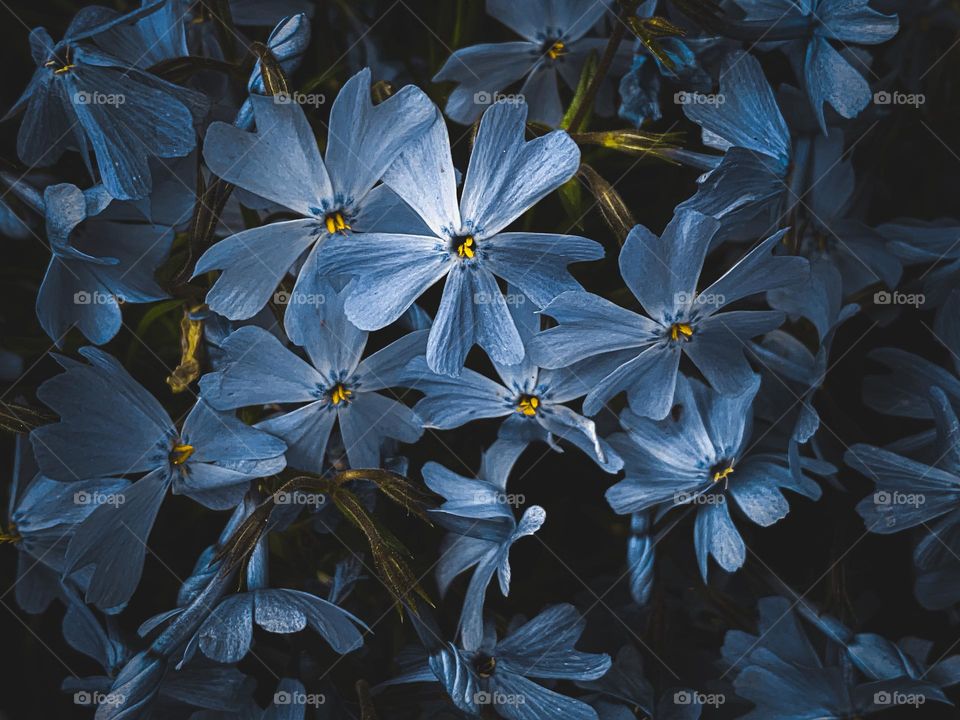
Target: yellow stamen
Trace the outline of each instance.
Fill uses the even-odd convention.
[[[59,61],[55,59],[50,59],[52,60],[47,61],[44,66],[50,68],[54,68],[54,74],[63,74],[75,67],[75,64],[71,63],[68,61],[58,68]]]
[[[536,415],[540,402],[538,396],[522,395],[520,398],[516,408],[516,411],[528,417]]]
[[[727,480],[727,478],[735,471],[732,465],[721,471],[714,472],[713,478],[713,482],[716,483]]]
[[[475,255],[475,242],[472,235],[467,235],[458,246],[457,249],[458,256],[462,258],[472,259]]]
[[[686,323],[674,323],[670,328],[670,335],[672,340],[675,341],[679,340],[681,336],[685,339],[689,339],[694,333],[692,326]]]
[[[330,400],[335,405],[348,402],[353,393],[342,384],[338,383],[334,387],[330,393]]]
[[[325,221],[327,232],[332,235],[336,232],[342,232],[351,229],[351,226],[346,223],[342,213],[338,211],[329,214],[326,216]]]
[[[15,525],[11,524],[8,532],[4,532],[0,529],[0,544],[7,543],[18,543],[21,539],[21,537],[17,531]]]
[[[191,457],[195,450],[194,446],[187,444],[180,444],[178,443],[173,446],[170,453],[170,461],[173,465],[178,466],[182,465]]]
[[[56,57],[52,58],[45,63],[44,66],[50,68],[54,68],[54,74],[64,74],[76,66],[71,61],[71,50],[68,46],[64,54],[64,59],[62,60]]]
[[[555,60],[559,57],[567,53],[565,45],[561,40],[556,40],[547,51],[548,56],[551,60]]]

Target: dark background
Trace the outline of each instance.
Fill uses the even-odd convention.
[[[510,490],[547,509],[547,523],[535,538],[524,539],[512,550],[513,584],[509,602],[491,588],[486,607],[504,619],[517,612],[532,616],[548,603],[573,602],[590,610],[591,628],[581,645],[610,648],[632,639],[617,615],[690,686],[706,689],[722,673],[714,667],[726,629],[753,627],[756,597],[772,594],[771,571],[805,597],[856,627],[895,639],[910,634],[934,640],[936,658],[960,638],[949,614],[926,612],[912,594],[912,532],[889,536],[867,535],[854,506],[873,486],[844,467],[818,504],[792,496],[789,517],[767,530],[738,521],[751,553],[742,572],[728,577],[713,564],[710,587],[703,586],[696,569],[690,520],[684,521],[658,547],[658,581],[651,612],[639,616],[630,608],[622,579],[628,519],[613,515],[602,495],[614,480],[573,448],[561,456],[538,444],[525,453],[511,479]],[[957,97],[952,83],[960,57],[955,49],[926,80],[927,104],[920,110],[900,109],[859,144],[854,155],[860,185],[870,198],[865,217],[873,225],[906,215],[928,220],[956,213],[960,171]],[[58,688],[65,675],[97,675],[101,670],[62,641],[59,605],[34,618],[20,611],[13,598],[16,551],[0,545],[0,629],[4,658],[0,666],[0,718],[91,717]],[[865,440],[879,445],[914,431],[910,422],[878,415],[861,404],[861,380],[874,369],[865,356],[870,349],[893,344],[947,364],[948,355],[931,334],[932,313],[920,311],[889,319],[869,307],[840,331],[832,356],[837,361],[816,401],[827,427],[820,437],[837,465],[844,447]],[[454,47],[514,37],[485,14],[481,0],[369,2],[373,39],[385,60],[400,64],[402,80],[417,83],[440,102],[446,89],[429,82]],[[40,238],[4,240],[0,308],[3,346],[22,354],[29,371],[13,386],[0,390],[3,400],[33,403],[36,386],[58,370],[48,353],[52,346],[37,324],[32,304],[50,254]],[[214,540],[225,520],[182,497],[170,497],[157,520],[141,585],[120,623],[132,634],[143,619],[174,606],[179,580],[188,575],[200,550]],[[593,150],[584,157],[610,181],[631,170],[616,186],[638,221],[660,232],[677,204],[694,193],[695,170]],[[80,3],[15,1],[0,4],[0,108],[12,106],[34,71],[27,42],[28,28],[43,25],[58,39]],[[187,408],[189,396],[172,396],[162,381],[179,356],[176,311],[151,324],[138,338],[126,328],[106,347],[177,416]],[[352,71],[341,57],[351,43],[337,3],[320,1],[314,18],[312,46],[291,85],[324,88],[330,98]],[[308,685],[333,659],[321,641],[304,633],[291,637],[258,635],[257,653],[271,669],[249,658],[240,666],[259,680],[258,696],[264,703],[273,693],[276,675],[301,672]],[[391,676],[396,650],[414,639],[409,627],[393,614],[384,618],[363,650],[341,661],[329,676],[339,691],[353,699],[353,683],[362,677],[374,684]],[[464,475],[479,468],[480,451],[494,438],[497,423],[482,421],[453,432],[428,434],[411,453],[411,478],[419,482],[419,466],[433,459]],[[274,578],[298,583],[313,563],[329,572],[345,548],[330,536],[296,537],[275,545]],[[413,552],[412,568],[420,575],[434,562],[441,533],[381,502],[377,512]],[[593,291],[603,293],[618,285],[616,240],[594,210],[580,231],[607,246],[608,259],[579,269],[576,274]],[[349,609],[370,622],[389,611],[389,596],[373,577],[358,586]],[[382,717],[400,717],[416,698],[435,694],[437,689],[413,686],[388,692],[380,703]],[[527,220],[535,230],[570,230],[561,205],[551,196]],[[672,104],[664,103],[665,118],[652,128],[685,130],[689,147],[698,147],[698,131]],[[0,158],[16,170],[16,119],[0,124]],[[466,584],[461,577],[440,609],[444,626],[452,631]],[[74,153],[57,166],[57,178],[87,185]],[[915,711],[892,709],[885,717],[957,717],[955,710],[927,707]],[[774,83],[793,80],[778,54],[761,55]],[[463,169],[467,155],[466,129],[450,125],[456,163]],[[12,437],[0,436],[3,496],[9,487]],[[675,684],[663,666],[647,655],[648,676],[659,689]],[[955,39],[945,28],[929,30],[930,45],[946,50]],[[126,307],[125,325],[137,329],[147,307]],[[322,137],[329,106],[307,110]],[[355,550],[364,549],[362,536],[340,529],[337,534]],[[718,274],[728,261],[713,255],[707,272]],[[83,339],[74,332],[64,350],[73,352]],[[432,575],[423,584],[436,597]],[[308,653],[317,665],[298,663]],[[374,348],[387,341],[374,335]]]

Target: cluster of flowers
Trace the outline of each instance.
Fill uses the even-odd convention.
[[[287,91],[310,43],[312,2],[229,2],[232,19],[182,0],[148,0],[128,14],[93,5],[78,12],[59,42],[39,27],[29,35],[36,72],[8,116],[21,115],[17,151],[27,173],[1,172],[0,228],[14,239],[34,234],[38,215],[52,256],[35,300],[39,324],[61,350],[76,330],[90,344],[54,357],[63,369],[37,388],[38,421],[18,437],[5,538],[20,551],[15,599],[30,614],[63,604],[65,641],[103,666],[103,676],[67,679],[63,687],[96,704],[96,718],[359,717],[620,720],[637,717],[693,719],[718,709],[746,718],[859,718],[901,704],[950,703],[943,689],[960,681],[960,656],[929,658],[932,642],[859,632],[781,584],[757,601],[756,633],[727,630],[716,688],[653,682],[631,638],[577,650],[590,618],[566,601],[502,624],[484,605],[492,581],[508,596],[513,543],[538,533],[548,514],[540,504],[517,511],[510,473],[531,443],[582,454],[611,479],[604,510],[628,518],[626,567],[632,611],[644,612],[658,584],[658,540],[690,513],[694,540],[674,562],[695,561],[703,585],[741,569],[748,556],[744,520],[765,529],[788,516],[791,495],[817,501],[843,461],[877,485],[857,509],[873,534],[929,529],[915,547],[916,597],[929,610],[955,609],[960,597],[960,223],[896,219],[875,228],[864,222],[851,150],[862,122],[885,123],[897,97],[920,98],[921,25],[960,26],[956,7],[937,0],[889,1],[882,12],[863,0],[735,0],[726,3],[611,0],[486,0],[486,11],[521,38],[453,51],[433,81],[453,84],[442,110],[419,87],[384,85],[379,62],[341,74],[335,98]],[[886,448],[856,443],[837,458],[824,450],[816,397],[829,369],[834,339],[873,294],[895,312],[935,312],[933,330],[956,361],[951,368],[893,346],[872,354],[893,376],[866,378],[865,404],[891,416],[926,421],[929,427]],[[360,652],[378,620],[350,611],[360,582],[387,586],[418,639],[355,703],[343,687],[305,688],[314,673],[280,679],[272,706],[262,710],[239,663],[256,651],[258,633],[291,634],[310,628],[336,656]],[[171,492],[230,517],[180,588],[175,609],[146,620],[132,639],[115,622],[138,590],[153,533],[184,532],[155,522]],[[581,145],[623,148],[646,137],[648,152],[703,173],[660,234],[634,221],[616,191],[581,160]],[[179,419],[103,346],[124,328],[124,305],[182,308],[182,362],[168,380],[172,391],[192,395],[192,408]],[[604,245],[580,235],[532,231],[535,204],[579,186],[580,177],[596,190],[619,241],[619,277],[586,290],[567,268],[605,258]],[[445,607],[462,594],[455,629],[444,627],[381,522],[382,494],[447,531],[431,565]],[[346,523],[367,534],[374,568],[352,550],[334,567],[304,567],[296,588],[271,583],[272,539],[303,532],[324,540]],[[500,422],[472,477],[406,459],[424,433],[466,427],[485,419]],[[670,97],[703,133],[699,151],[635,129],[660,119]],[[228,32],[256,59],[243,95],[231,86]],[[48,180],[66,153],[79,153],[92,181],[86,188]],[[757,47],[783,52],[796,82],[772,88]],[[439,682],[414,708],[391,709],[395,685]],[[453,162],[450,131],[474,124],[469,160],[461,170]],[[890,77],[876,77],[866,45],[893,46]],[[602,135],[585,131],[594,114],[631,128]],[[905,268],[925,269],[915,293],[898,292]],[[264,43],[250,44],[235,27],[273,29]],[[14,381],[22,359],[4,350],[3,374]],[[328,106],[323,143],[309,121]],[[370,332],[392,340],[369,352]],[[466,573],[466,591],[446,593]]]

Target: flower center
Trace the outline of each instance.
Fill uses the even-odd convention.
[[[556,40],[549,44],[546,50],[547,56],[552,60],[556,60],[568,52],[564,43],[560,40]]]
[[[481,653],[474,659],[474,666],[480,678],[488,678],[493,675],[497,664],[496,659],[492,656]]]
[[[19,543],[22,538],[18,532],[15,525],[11,523],[7,532],[0,530],[0,544],[7,543]]]
[[[53,68],[54,74],[64,74],[76,66],[71,62],[70,49],[68,46],[64,52],[64,61],[55,56],[46,61],[44,66],[48,68]]]
[[[713,468],[712,476],[712,480],[714,483],[718,483],[722,481],[727,481],[729,477],[734,471],[733,463],[721,463]]]
[[[187,444],[178,443],[173,446],[169,454],[169,460],[174,466],[178,466],[182,465],[191,457],[195,450],[194,446]]]
[[[516,407],[516,411],[528,417],[536,415],[540,402],[539,398],[534,395],[527,395],[525,394],[520,396]]]
[[[331,235],[337,232],[344,232],[352,227],[348,224],[347,224],[341,211],[336,211],[327,214],[325,217],[325,223],[327,231]]]
[[[341,383],[337,383],[330,392],[330,400],[335,407],[341,403],[348,403],[353,393]]]
[[[670,326],[669,332],[671,340],[676,341],[681,339],[685,340],[689,340],[694,333],[693,327],[687,323],[675,323]]]
[[[472,235],[466,235],[466,236],[455,238],[453,242],[453,247],[455,247],[458,257],[466,259],[470,259],[474,258],[476,251],[476,241]]]

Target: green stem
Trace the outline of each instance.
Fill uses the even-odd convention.
[[[572,119],[569,127],[570,131],[575,132],[581,129],[580,125],[593,105],[600,86],[609,71],[621,43],[625,37],[626,27],[625,17],[619,16],[599,64],[592,80],[586,91],[583,101]]]

